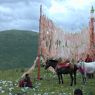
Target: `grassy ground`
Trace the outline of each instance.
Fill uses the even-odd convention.
[[[37,80],[37,68],[36,68],[31,77],[33,84],[34,87],[32,89],[28,88],[19,88],[18,86],[18,82],[20,78],[20,76],[24,73],[22,72],[26,70],[24,69],[20,69],[8,70],[0,71],[0,95],[73,95],[73,91],[77,88],[83,89],[82,90],[84,94],[85,95],[95,95],[95,88],[94,90],[95,84],[95,79],[89,79],[85,85],[82,84],[81,77],[79,73],[77,76],[77,84],[76,86],[72,86],[71,88],[70,83],[70,79],[69,75],[64,75],[64,84],[59,85],[58,83],[58,79],[56,75],[51,73],[50,71],[44,70],[45,69],[41,68],[41,74],[42,80]],[[16,94],[18,93],[23,93],[21,94]]]

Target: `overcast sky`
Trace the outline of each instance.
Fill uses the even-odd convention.
[[[43,11],[45,15],[49,18],[53,20],[53,21],[57,26],[61,28],[65,31],[80,31],[80,29],[81,29],[88,26],[89,19],[90,15],[91,6],[93,5],[95,9],[95,0],[0,0],[0,31],[5,30],[13,29],[28,30],[39,31],[39,16],[40,6],[42,3],[43,9]]]

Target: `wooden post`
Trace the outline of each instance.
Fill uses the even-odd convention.
[[[41,22],[42,10],[42,4],[40,7],[40,13],[39,26],[39,33],[38,38],[39,36],[38,41],[38,59],[37,63],[38,67],[38,75],[37,79],[40,80],[41,79],[40,76],[40,58],[41,48],[40,44],[41,46]]]

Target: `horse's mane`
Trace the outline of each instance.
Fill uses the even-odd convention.
[[[58,62],[58,60],[54,59],[49,59],[49,61],[54,62]]]

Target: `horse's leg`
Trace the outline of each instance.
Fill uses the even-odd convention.
[[[62,74],[60,75],[61,77],[62,85],[63,83],[63,79]]]
[[[84,77],[85,83],[86,85],[87,78],[87,74],[86,71]]]
[[[58,75],[59,85],[60,83],[60,74],[58,74]]]
[[[88,78],[84,77],[84,83],[86,84],[87,79]]]
[[[73,82],[73,76],[71,72],[70,74],[71,82],[70,86],[72,86]]]
[[[91,75],[91,79],[94,77],[92,72]]]
[[[90,79],[91,79],[91,74],[87,73],[87,78]]]
[[[86,74],[84,74],[86,73],[82,74],[83,84],[87,83],[86,82]]]
[[[76,70],[74,73],[74,85],[76,85]]]
[[[94,73],[92,73],[92,78],[94,78]]]
[[[82,79],[84,85],[85,83],[85,79],[84,74],[82,74]]]

